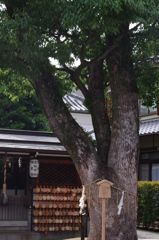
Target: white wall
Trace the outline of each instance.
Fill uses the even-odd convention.
[[[71,113],[74,118],[80,126],[81,126],[87,131],[91,130],[92,129],[93,129],[92,121],[91,116],[90,114],[73,113]]]

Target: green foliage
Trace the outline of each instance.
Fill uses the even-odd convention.
[[[146,106],[147,108],[152,107],[157,107],[159,103],[159,72],[157,69],[156,71],[150,70],[145,72],[147,73],[143,73],[143,76],[142,73],[144,70],[142,70],[141,73],[140,77],[138,77],[139,94],[139,98],[142,105]]]
[[[1,121],[0,122],[0,128],[16,129],[25,130],[47,131],[51,130],[50,129],[45,118],[35,94],[31,96],[30,97],[26,95],[22,96],[18,99],[18,102],[16,99],[13,101],[7,96],[1,93],[0,94],[0,106],[1,104],[0,113],[0,117]]]
[[[140,102],[144,105],[148,107],[148,108],[152,106],[155,107],[158,105],[159,87],[159,67],[158,63],[159,43],[158,39],[159,35],[159,27],[158,23],[154,24],[155,27],[145,26],[147,25],[141,27],[140,33],[136,33],[136,38],[132,39],[132,42],[134,46],[133,58],[135,65],[136,72],[135,70],[136,78],[138,83],[139,91]],[[143,34],[143,37],[141,37],[141,34]],[[149,28],[148,30],[146,29]]]
[[[70,81],[70,70],[74,71],[78,67],[74,66],[76,59],[89,62],[104,53],[107,48],[106,42],[107,34],[112,35],[117,35],[124,25],[133,23],[135,24],[140,22],[141,24],[137,31],[130,34],[133,53],[133,60],[136,68],[138,61],[143,61],[142,69],[137,67],[136,76],[137,79],[142,103],[148,107],[156,104],[158,92],[158,73],[147,73],[146,68],[155,67],[150,65],[145,65],[145,59],[152,55],[156,56],[158,53],[158,31],[159,5],[158,1],[152,0],[101,0],[97,1],[93,0],[90,1],[86,0],[68,0],[66,1],[62,0],[48,1],[44,0],[38,1],[17,1],[7,0],[8,13],[5,8],[1,11],[0,22],[0,53],[1,57],[0,62],[0,67],[6,70],[10,69],[14,70],[14,75],[21,74],[21,86],[25,88],[24,79],[28,78],[30,82],[33,82],[37,74],[49,58],[54,58],[58,61],[63,71],[60,71],[55,68],[49,69],[56,77],[60,90],[61,96],[75,88],[75,83]],[[86,66],[83,66],[79,72],[81,81],[86,84],[87,79],[89,72]],[[150,88],[150,76],[152,80]],[[11,94],[8,88],[7,94]],[[5,1],[0,1],[1,5]]]
[[[37,130],[50,131],[47,121],[41,109],[41,107],[32,86],[28,80],[15,72],[12,72],[10,68],[4,71],[0,70],[0,106],[1,104],[0,113],[0,128],[18,129],[31,130]]]
[[[17,72],[10,69],[8,69],[4,70],[0,69],[0,85],[1,85],[0,89],[0,93],[4,93],[6,95],[12,100],[16,100],[18,101],[20,96],[26,95],[30,96],[34,94],[35,94],[35,92],[31,84],[27,79],[23,77]]]
[[[62,96],[67,95],[65,94],[71,93],[72,89],[75,88],[76,88],[76,86],[74,82],[70,81],[70,77],[69,74],[68,74],[64,72],[58,71],[55,75],[56,79],[55,77],[57,83],[59,87],[59,91],[61,95]]]
[[[145,228],[149,228],[151,224],[155,221],[159,221],[159,182],[144,182],[140,181],[142,182],[138,182],[138,214],[137,212],[138,220],[137,218],[138,225],[142,222]]]

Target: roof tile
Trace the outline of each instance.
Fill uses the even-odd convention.
[[[68,94],[63,97],[63,100],[66,105],[68,105],[68,107],[71,113],[72,112],[87,113],[88,113],[88,109],[85,107],[83,103],[84,99],[82,96],[79,96],[75,94],[71,93],[72,94]]]
[[[159,133],[159,118],[156,118],[154,119],[142,121],[140,123],[139,135],[141,136],[142,135],[157,134]]]

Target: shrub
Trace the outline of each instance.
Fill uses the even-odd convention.
[[[159,182],[151,182],[142,181],[138,182],[138,212],[137,210],[138,215],[137,219],[138,225],[142,223],[144,227],[149,228],[151,224],[153,224],[154,221],[159,221]]]

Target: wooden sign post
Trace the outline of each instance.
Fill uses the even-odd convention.
[[[106,180],[103,180],[97,183],[97,184],[99,187],[99,198],[102,198],[102,240],[105,240],[105,199],[111,198],[111,187],[113,184],[113,183]]]

